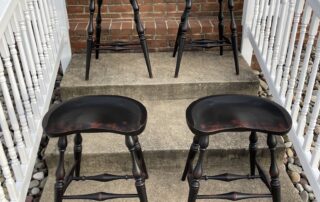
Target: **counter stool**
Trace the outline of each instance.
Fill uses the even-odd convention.
[[[101,33],[101,24],[102,20],[101,13],[101,7],[104,0],[97,0],[98,10],[96,21],[96,33],[95,31],[96,36],[95,41],[93,37],[94,32],[94,28],[93,21],[95,9],[95,0],[90,0],[89,8],[90,12],[89,24],[87,30],[87,36],[86,67],[85,80],[89,79],[90,66],[91,62],[91,53],[95,50],[97,60],[99,57],[100,50],[120,51],[136,49],[138,48],[136,47],[139,43],[133,42],[127,42],[119,41],[112,43],[100,43]],[[143,25],[141,21],[139,12],[139,8],[137,0],[130,0],[134,13],[134,20],[136,25],[136,29],[140,40],[141,47],[143,51],[146,63],[149,76],[151,78],[153,77],[152,72],[149,56],[148,48],[145,36],[144,29]]]
[[[80,199],[99,200],[99,201],[118,198],[131,198],[138,197],[141,202],[148,202],[145,185],[145,180],[148,176],[141,148],[138,139],[138,135],[142,133],[146,126],[147,112],[144,106],[137,101],[126,97],[101,95],[102,96],[87,96],[75,98],[55,106],[48,111],[43,120],[43,127],[46,134],[50,137],[55,137],[59,138],[58,147],[60,154],[56,172],[55,195],[55,202],[60,202],[64,199]],[[126,175],[122,176],[118,175],[105,174],[93,176],[80,176],[81,159],[82,149],[82,140],[81,133],[89,133],[102,132],[107,132],[124,135],[126,144],[131,154],[133,165],[132,171],[133,175]],[[135,179],[135,185],[137,190],[137,194],[117,194],[101,192],[83,195],[63,195],[71,181],[95,180],[93,181],[107,182],[120,179]],[[74,139],[74,164],[66,176],[64,165],[64,155],[67,145],[67,136],[71,134],[75,134]]]
[[[291,128],[292,123],[291,118],[287,111],[279,105],[269,100],[253,96],[239,95],[217,95],[203,98],[193,102],[187,109],[186,114],[187,123],[190,129],[195,135],[188,156],[185,168],[183,173],[182,182],[187,178],[189,183],[189,196],[188,201],[193,202],[197,199],[214,199],[239,200],[253,198],[263,198],[272,197],[273,201],[277,202],[281,201],[280,189],[279,172],[276,161],[275,152],[277,142],[276,135],[285,135]],[[225,173],[221,175],[207,176],[203,176],[203,161],[205,153],[209,143],[209,136],[217,133],[230,131],[251,131],[249,148],[250,156],[250,175],[240,175]],[[198,195],[200,184],[200,180],[212,180],[231,181],[243,179],[255,179],[260,178],[270,190],[271,194],[255,194],[235,192],[231,192],[223,194],[211,195]],[[256,160],[256,150],[257,137],[256,132],[267,133],[267,143],[271,154],[270,177]],[[196,164],[193,168],[193,160],[200,149],[200,153]],[[259,175],[255,175],[255,168],[257,168]]]
[[[219,30],[219,40],[211,40],[207,39],[193,40],[190,44],[185,44],[186,38],[186,34],[188,27],[188,20],[189,16],[192,6],[192,0],[186,0],[185,9],[182,15],[177,34],[173,54],[174,58],[178,50],[178,55],[176,65],[175,76],[173,77],[177,78],[179,73],[181,60],[185,46],[188,46],[192,48],[204,48],[208,49],[216,47],[220,47],[220,55],[223,55],[223,46],[232,46],[234,58],[236,73],[238,76],[239,72],[238,50],[237,37],[237,28],[234,16],[234,0],[228,0],[228,7],[230,12],[231,24],[230,22],[231,34],[231,40],[225,36],[224,31],[224,25],[223,4],[223,0],[219,0],[219,15],[218,14],[219,24],[218,28]]]

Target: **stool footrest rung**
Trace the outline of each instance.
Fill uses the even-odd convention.
[[[223,39],[224,40],[228,43],[231,44],[231,42],[229,38],[225,36],[222,37]]]
[[[141,48],[137,46],[126,47],[122,46],[106,46],[104,47],[94,48],[91,50],[101,50],[116,51],[120,51],[133,50],[137,50]]]
[[[270,198],[273,196],[270,194],[260,194],[248,193],[234,192],[231,192],[227,193],[212,195],[199,195],[198,194],[197,199],[222,199],[234,201],[246,199],[257,198]]]
[[[262,178],[258,175],[242,175],[227,173],[222,174],[213,176],[204,176],[200,179],[205,180],[215,180],[224,181],[228,182],[242,179],[253,179]]]
[[[92,49],[93,50],[106,50],[119,51],[130,50],[139,49],[140,47],[140,43],[138,42],[131,42],[119,41],[115,41],[117,42],[105,43],[94,43]],[[100,47],[97,47],[98,46]]]
[[[197,48],[211,48],[225,46],[230,46],[231,44],[230,40],[227,38],[225,37],[221,40],[213,40],[207,39],[193,40],[188,44],[185,45],[188,46]]]
[[[271,189],[270,180],[271,182],[269,175],[267,173],[257,161],[256,162],[256,166],[260,176],[261,176],[261,179],[266,186],[267,186],[269,190]]]
[[[134,42],[118,41],[113,41],[115,42],[105,43],[95,43],[95,45],[104,46],[127,46],[136,45],[140,45],[140,43],[138,42]]]
[[[96,193],[81,195],[68,195],[62,196],[62,199],[84,199],[89,200],[102,201],[111,199],[124,198],[133,198],[138,197],[138,194],[118,194],[102,192],[98,192]]]
[[[72,177],[72,180],[81,181],[90,180],[94,181],[107,182],[115,180],[125,179],[126,180],[135,178],[131,175],[117,175],[107,174],[107,173],[105,174],[98,175],[92,176],[84,176],[76,177]]]
[[[73,180],[73,176],[75,169],[76,165],[76,161],[68,172],[64,180],[64,185],[63,192],[65,192],[65,191],[69,185],[72,181]]]

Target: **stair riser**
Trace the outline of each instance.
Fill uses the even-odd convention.
[[[108,171],[114,172],[117,171],[131,172],[131,158],[129,152],[127,153],[101,154],[83,154],[82,159],[82,164],[81,168],[84,173],[88,173],[93,172],[102,173]],[[158,170],[176,168],[180,168],[182,173],[188,153],[188,150],[178,150],[176,151],[144,151],[144,155],[146,163],[148,169]],[[239,160],[248,163],[249,161],[249,153],[247,149],[231,150],[213,150],[209,149],[207,152],[205,161],[207,166],[212,166],[224,164],[228,164],[229,161]],[[265,148],[262,148],[257,150],[257,158],[260,162],[264,163],[269,162],[270,159],[269,150]],[[58,155],[52,154],[54,155],[47,156],[46,160],[49,168],[50,172],[54,172],[58,161]],[[285,151],[284,147],[278,147],[276,152],[277,154],[277,160],[279,163],[282,162],[284,153]],[[68,169],[73,163],[73,155],[68,152],[65,156],[65,164]]]
[[[160,85],[129,86],[111,86],[79,87],[75,87],[71,88],[65,87],[61,89],[62,97],[65,99],[71,99],[69,98],[85,95],[95,95],[104,94],[119,95],[131,97],[135,99],[142,100],[163,100],[186,99],[197,99],[205,96],[219,94],[233,94],[231,93],[253,95],[257,93],[257,82],[242,82],[240,83],[214,83],[192,84],[182,84]]]

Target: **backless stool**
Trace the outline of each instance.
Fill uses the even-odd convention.
[[[179,73],[181,60],[185,46],[188,46],[192,48],[204,48],[208,49],[216,47],[220,47],[220,55],[223,55],[223,50],[224,52],[223,46],[232,46],[233,53],[236,72],[237,76],[239,73],[238,48],[237,41],[237,28],[234,16],[234,0],[228,0],[228,6],[230,13],[231,23],[230,21],[231,35],[231,40],[225,36],[224,31],[224,25],[223,4],[223,0],[219,0],[219,15],[218,14],[219,24],[218,28],[219,30],[219,40],[212,40],[206,39],[194,40],[190,42],[192,43],[185,44],[186,38],[186,34],[188,27],[188,20],[192,5],[192,0],[186,0],[185,10],[182,15],[177,34],[173,53],[173,57],[175,57],[178,50],[178,55],[176,64],[175,75],[174,77],[177,78]]]
[[[142,133],[146,126],[147,112],[145,108],[141,103],[129,98],[117,96],[87,96],[75,98],[51,108],[43,120],[43,127],[46,134],[50,137],[55,137],[59,138],[58,147],[60,155],[56,172],[55,195],[55,202],[60,202],[64,199],[76,199],[99,200],[99,201],[118,198],[130,198],[139,197],[141,202],[147,202],[147,197],[145,185],[145,180],[148,176],[141,148],[138,139],[138,135]],[[117,175],[105,174],[93,176],[80,176],[80,172],[82,149],[82,138],[81,133],[89,133],[101,132],[107,132],[125,135],[125,142],[131,154],[133,165],[132,171],[134,175],[127,175],[123,176]],[[63,195],[71,181],[95,180],[94,181],[106,182],[120,179],[135,179],[135,185],[137,190],[137,194],[115,194],[102,192],[83,195]],[[67,175],[66,174],[64,164],[64,155],[67,145],[67,136],[71,134],[75,134],[74,139],[74,163]]]
[[[101,24],[102,20],[101,13],[101,7],[104,0],[97,0],[98,10],[96,21],[96,33],[95,31],[96,36],[95,40],[93,39],[94,29],[93,20],[95,9],[95,0],[90,0],[89,11],[90,9],[90,15],[89,22],[87,30],[87,48],[86,65],[86,69],[85,80],[89,79],[90,66],[91,62],[91,53],[95,50],[96,55],[96,59],[99,59],[99,50],[121,51],[134,49],[138,49],[136,47],[139,43],[130,42],[126,42],[120,41],[112,43],[100,43],[101,33]],[[134,13],[134,20],[136,25],[136,29],[140,40],[140,44],[143,51],[146,63],[149,76],[151,78],[153,77],[152,72],[149,56],[148,48],[145,36],[144,29],[142,22],[141,22],[137,0],[130,0]]]
[[[193,202],[197,199],[214,199],[239,200],[253,198],[263,198],[272,197],[273,201],[278,202],[281,200],[280,190],[279,171],[276,162],[275,151],[277,142],[276,135],[285,135],[291,128],[292,123],[290,117],[286,110],[279,105],[269,100],[253,96],[239,95],[217,95],[203,98],[193,102],[187,109],[186,114],[187,123],[190,129],[195,135],[188,156],[182,178],[183,182],[187,177],[190,186],[188,202]],[[251,131],[249,148],[250,158],[250,175],[239,175],[227,173],[213,176],[204,176],[202,166],[205,153],[209,143],[209,136],[221,132],[225,132],[229,131]],[[256,194],[233,192],[223,194],[211,195],[198,195],[200,184],[200,180],[211,180],[232,181],[242,179],[254,179],[259,177],[266,185],[272,194]],[[270,177],[266,173],[261,166],[256,160],[256,149],[257,137],[256,132],[267,133],[267,143],[271,154]],[[193,160],[200,149],[199,157],[194,168],[193,166]],[[255,175],[255,168],[257,168],[259,175]]]

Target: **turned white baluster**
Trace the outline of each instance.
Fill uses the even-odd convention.
[[[275,38],[276,33],[277,29],[278,20],[279,16],[278,18],[280,7],[280,1],[276,0],[276,2],[274,14],[272,22],[271,34],[270,35],[269,43],[266,60],[267,68],[269,71],[270,73],[271,69],[271,61],[273,53],[273,49]]]
[[[5,180],[5,184],[8,191],[9,196],[12,202],[17,200],[17,192],[18,194],[15,184],[15,182],[12,176],[8,162],[7,158],[6,157],[5,152],[1,143],[0,144],[0,166]],[[3,115],[3,111],[1,103],[0,106],[0,124],[2,127],[2,121],[6,121],[4,116]]]
[[[306,134],[304,139],[303,148],[305,151],[310,151],[311,146],[313,139],[314,134],[314,130],[316,125],[319,114],[320,108],[320,90],[318,90],[317,95],[316,102],[313,108],[311,116],[308,127]]]
[[[286,92],[287,92],[289,75],[290,71],[290,67],[292,62],[293,54],[294,52],[296,39],[298,27],[299,27],[300,17],[303,10],[305,0],[299,0],[295,8],[295,13],[293,21],[293,25],[290,38],[289,47],[285,64],[283,77],[282,81],[280,94],[281,98],[285,98]]]
[[[4,74],[4,69],[2,65],[0,65],[0,81],[1,87],[5,101],[10,120],[12,128],[14,132],[14,139],[15,139],[19,155],[22,164],[26,164],[28,159],[27,160],[27,155],[26,151],[25,144],[23,141],[22,136],[20,130],[19,124],[17,119],[16,114],[9,91]],[[12,64],[10,58],[10,56],[6,41],[5,41],[4,38],[0,39],[0,54],[4,62],[4,65],[8,73],[9,78],[11,85],[11,89],[14,96],[16,107],[17,105],[18,111],[21,110],[23,114],[24,110],[22,106],[21,99],[19,95],[19,92],[16,83],[13,72],[12,68]],[[30,145],[31,144],[30,140],[27,135],[27,142],[28,140]],[[24,124],[26,124],[26,119],[25,122]],[[20,103],[18,103],[19,101],[20,99]]]
[[[13,35],[13,31],[10,24],[9,23],[8,30],[6,33],[6,39],[9,46],[13,61],[15,70],[18,80],[20,90],[25,110],[28,123],[29,124],[25,126],[21,123],[23,135],[25,133],[29,135],[29,132],[34,131],[35,129],[34,122],[33,118],[34,119],[27,91],[26,86],[23,75],[21,70],[22,68],[21,67],[17,49],[16,48],[15,39]],[[31,140],[29,146],[29,142],[30,138],[25,138],[24,136],[27,147],[31,147]],[[24,117],[24,115],[20,110],[20,119],[23,119],[22,114]],[[30,127],[30,131],[29,131],[29,129]]]
[[[26,81],[27,90],[29,94],[32,110],[35,117],[35,118],[39,118],[40,116],[38,105],[36,99],[36,95],[33,87],[31,75],[30,77],[30,71],[28,65],[28,61],[27,61],[25,52],[23,44],[21,38],[21,31],[20,27],[18,23],[18,19],[15,15],[12,20],[12,27],[14,31],[15,38],[19,52],[22,68],[24,75],[25,83]],[[31,131],[35,131],[35,125],[34,120],[28,112],[29,109],[28,104],[28,97],[24,97],[25,92],[22,89],[22,94],[25,106],[27,112],[27,116],[29,124]],[[21,24],[24,24],[23,20]]]
[[[38,78],[35,67],[35,63],[34,59],[33,52],[36,52],[35,47],[31,47],[31,41],[35,42],[34,41],[34,39],[32,35],[29,37],[32,39],[29,39],[25,22],[22,20],[21,22],[20,20],[20,25],[22,36],[24,46],[27,60],[28,60],[28,66],[31,74],[35,92],[36,94],[37,102],[40,107],[42,107],[44,102],[40,86],[40,82],[38,79]],[[23,13],[25,13],[25,18],[28,23],[30,27],[28,30],[32,32],[33,32],[32,29],[30,21],[29,11],[27,10]],[[40,64],[37,65],[40,66]]]
[[[20,202],[25,201],[31,176],[34,169],[34,165],[37,155],[37,151],[42,133],[41,121],[43,117],[44,110],[47,110],[50,104],[52,89],[57,72],[53,72],[61,62],[65,70],[70,59],[70,49],[68,37],[63,37],[67,30],[67,14],[64,0],[0,0],[0,104],[0,127],[1,131],[0,136],[0,178],[2,178],[0,186],[0,202]]]
[[[270,0],[269,11],[267,21],[265,35],[264,37],[263,48],[262,54],[265,60],[267,59],[267,55],[268,45],[271,29],[272,21],[275,10],[275,1],[277,0]]]
[[[244,26],[243,33],[242,52],[245,56],[246,63],[250,63],[254,53],[261,69],[266,77],[273,99],[285,108],[291,114],[293,127],[288,136],[295,149],[297,157],[303,164],[304,172],[318,200],[320,197],[320,172],[319,168],[320,158],[320,136],[318,137],[314,148],[314,141],[320,116],[320,92],[318,79],[320,71],[320,37],[319,33],[320,5],[320,0],[266,0],[270,6],[267,9],[265,0],[244,0],[244,6],[245,10],[242,23]],[[261,12],[262,1],[264,4],[260,30],[255,30],[254,26],[250,29],[249,24],[258,27],[259,20]],[[315,37],[319,38],[315,46]],[[263,19],[267,11],[267,19]],[[254,14],[257,15],[252,19]],[[315,92],[317,96],[315,99]]]
[[[56,24],[55,17],[53,9],[52,2],[49,0],[47,2],[47,3],[49,14],[51,22],[52,30],[52,35],[53,39],[56,52],[58,52],[58,43],[59,41],[57,35],[57,29]]]
[[[41,1],[43,4],[45,11],[46,17],[48,24],[49,33],[50,41],[52,49],[54,61],[56,58],[56,56],[58,48],[54,37],[53,22],[54,21],[52,17],[51,19],[51,10],[49,8],[47,0]]]
[[[318,135],[317,140],[315,144],[315,148],[312,153],[311,161],[310,164],[311,162],[311,167],[315,169],[318,169],[319,165],[320,157],[320,135],[319,137]],[[317,100],[317,102],[320,102],[320,100]],[[320,91],[318,91],[318,95],[319,93]],[[320,98],[320,96],[317,97]]]
[[[305,81],[309,64],[309,62],[314,42],[315,36],[317,33],[319,25],[319,18],[315,15],[313,15],[309,30],[309,36],[306,48],[303,64],[301,70],[300,68],[300,73],[298,86],[296,90],[294,104],[292,108],[292,120],[296,122],[297,118],[299,112],[300,104],[303,88],[305,84]]]
[[[2,41],[0,38],[0,51],[1,57],[2,57],[5,64],[5,67],[7,71],[12,91],[15,103],[15,104],[18,114],[21,126],[23,138],[27,148],[31,148],[32,147],[32,143],[28,126],[24,108],[23,107],[21,98],[16,79],[12,68],[13,66],[11,62],[10,52],[9,51],[8,44],[5,38],[2,38]],[[12,58],[15,58],[15,60],[18,60],[17,51],[16,51],[14,42],[11,41],[11,48]],[[10,30],[6,32],[6,38],[12,38],[8,35],[10,35],[11,28]],[[18,144],[22,145],[23,150],[25,151],[25,147],[23,143],[21,142]],[[21,139],[20,137],[20,141],[22,141]],[[12,31],[11,34],[12,36]]]
[[[256,27],[258,26],[256,26],[258,22],[257,23],[258,19],[260,2],[263,0],[257,0],[255,1],[254,14],[252,24],[252,26],[251,27],[253,36],[255,36],[256,31]]]
[[[266,26],[267,16],[269,9],[269,0],[265,0],[263,8],[263,13],[261,21],[262,21],[261,24],[260,34],[258,40],[258,45],[260,50],[262,50],[263,46],[263,42],[265,35],[265,30]]]
[[[39,29],[40,37],[42,45],[43,52],[45,63],[44,75],[46,75],[48,79],[48,80],[45,81],[49,81],[51,73],[52,68],[52,64],[50,62],[48,51],[47,43],[44,30],[44,25],[43,21],[46,19],[42,19],[42,17],[40,14],[39,6],[37,0],[33,0],[33,5],[35,13],[36,19]],[[46,82],[46,84],[49,84],[49,82]]]
[[[61,27],[60,27],[58,15],[55,3],[54,1],[49,1],[50,4],[51,2],[53,9],[53,11],[55,26],[57,38],[57,40],[60,44],[61,39],[62,41],[61,34]]]
[[[35,46],[37,48],[37,55],[34,55],[34,56],[36,63],[36,69],[39,77],[39,81],[43,80],[43,88],[40,81],[40,88],[42,87],[43,90],[42,93],[45,93],[47,88],[49,79],[48,76],[46,68],[46,64],[44,56],[44,51],[42,45],[39,28],[40,27],[37,22],[37,20],[35,14],[35,10],[33,4],[33,2],[29,0],[28,4],[29,12],[30,10],[31,21],[33,29],[33,33],[35,38],[35,42],[34,45],[31,41],[31,44]],[[36,52],[35,50],[33,54],[36,54]],[[37,64],[39,63],[40,65]]]
[[[257,24],[255,29],[255,33],[254,38],[255,36],[255,40],[258,44],[260,34],[262,33],[260,33],[261,27],[261,23],[263,12],[264,7],[265,3],[268,0],[260,0],[259,11],[257,19]]]
[[[277,27],[276,36],[274,45],[273,49],[273,53],[271,65],[271,76],[274,80],[275,82],[276,76],[277,68],[279,60],[280,51],[280,47],[282,42],[284,32],[284,28],[286,20],[287,6],[288,0],[281,0],[281,7],[280,5],[281,10]],[[276,86],[278,91],[280,91],[279,86]]]
[[[312,70],[309,76],[310,77],[309,80],[307,88],[307,91],[304,100],[303,107],[300,114],[298,124],[297,135],[299,136],[303,136],[304,130],[306,123],[306,117],[309,110],[311,98],[312,98],[313,89],[315,84],[317,74],[319,66],[320,56],[320,34],[318,38],[318,39],[316,52],[313,67],[312,65]]]
[[[0,201],[3,202],[8,202],[8,200],[7,200],[3,189],[1,185],[0,187]],[[1,168],[1,164],[0,162],[0,166]]]
[[[21,169],[21,165],[16,152],[12,138],[12,136],[8,126],[6,118],[1,105],[0,108],[0,122],[5,141],[11,161],[12,168],[14,172],[17,181],[21,181],[23,177],[22,171]],[[18,138],[20,132],[19,129],[15,115],[15,113],[12,105],[10,96],[9,91],[7,87],[6,80],[4,74],[4,69],[2,61],[0,59],[0,83],[2,91],[6,104],[7,109],[11,123],[13,129],[15,134],[14,133],[15,138]],[[20,150],[22,158],[24,155],[21,146],[18,151],[19,152]],[[20,133],[20,137],[21,139],[21,135]],[[23,159],[26,160],[26,158]]]
[[[49,34],[49,26],[47,14],[45,10],[44,3],[46,1],[39,0],[38,2],[40,9],[39,8],[43,26],[45,37],[46,45],[48,50],[49,58],[49,62],[51,66],[50,68],[51,72],[52,73],[53,73],[54,65],[55,52],[52,49],[51,42]]]
[[[280,87],[281,81],[283,74],[283,70],[287,53],[288,50],[289,38],[292,26],[293,17],[294,13],[295,4],[296,0],[290,0],[288,12],[288,14],[286,17],[285,24],[283,25],[285,28],[283,32],[283,37],[281,41],[282,47],[281,47],[279,63],[277,68],[276,77],[276,84],[275,84],[278,88],[278,90],[282,89]]]
[[[288,89],[286,97],[286,101],[285,106],[288,111],[291,111],[291,107],[294,93],[294,89],[300,61],[301,54],[305,38],[306,30],[310,20],[311,16],[312,9],[311,8],[307,3],[304,10],[303,17],[301,22],[300,31],[300,35],[298,44],[296,48],[295,49],[295,56],[293,64],[293,68],[292,66],[291,71]]]

